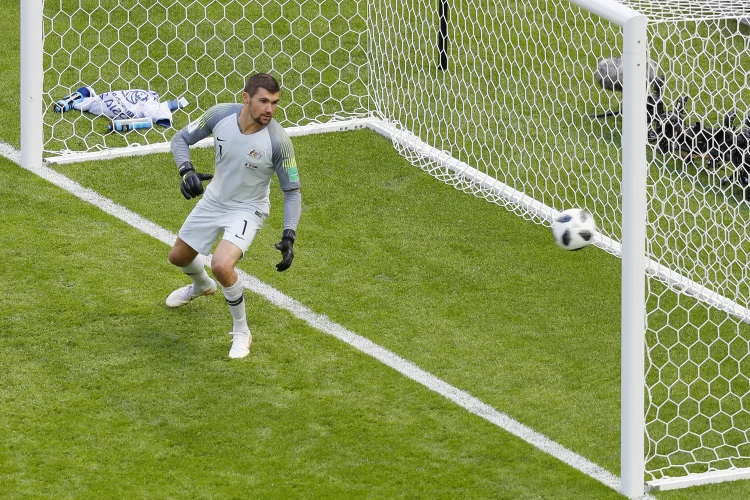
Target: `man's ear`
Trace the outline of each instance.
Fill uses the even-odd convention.
[[[242,96],[244,105],[245,104],[249,104],[250,98],[248,93],[247,92],[243,92]]]

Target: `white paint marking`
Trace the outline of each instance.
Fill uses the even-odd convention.
[[[412,380],[439,394],[470,412],[486,420],[614,490],[620,491],[620,478],[605,469],[548,438],[542,434],[484,403],[470,394],[451,385],[420,368],[411,362],[332,321],[328,317],[314,312],[299,302],[254,277],[238,269],[240,278],[247,289],[263,297],[276,306],[288,311],[314,328],[332,336],[367,354]],[[57,172],[44,166],[28,168],[31,172],[139,230],[170,246],[175,242],[176,235]],[[20,152],[8,144],[0,143],[0,155],[20,165]],[[657,500],[650,495],[645,494],[642,499]],[[206,256],[205,263],[210,266],[210,256]]]

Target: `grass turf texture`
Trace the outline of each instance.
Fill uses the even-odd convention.
[[[548,230],[523,221],[493,205],[466,196],[416,170],[395,154],[386,140],[368,131],[294,139],[303,178],[304,208],[293,272],[278,275],[273,268],[279,254],[270,247],[280,234],[281,202],[276,185],[272,190],[275,211],[239,267],[355,331],[388,348],[613,471],[618,471],[619,413],[619,261],[593,249],[571,254],[556,249]],[[181,199],[170,155],[123,159],[117,169],[102,161],[60,167],[56,169],[175,232],[193,203]],[[196,165],[211,165],[212,150],[195,150]],[[120,189],[128,182],[148,187],[148,195]]]
[[[557,259],[570,259],[555,252],[551,268],[549,258],[536,259],[550,241],[547,233],[486,204],[474,200],[463,205],[436,206],[435,199],[416,197],[410,189],[452,192],[428,179],[406,175],[389,176],[393,167],[390,146],[385,145],[380,156],[368,149],[368,153],[378,167],[340,168],[340,158],[322,155],[338,146],[338,137],[322,139],[299,139],[294,142],[312,150],[311,157],[301,159],[312,169],[305,179],[305,216],[294,276],[274,274],[273,266],[279,254],[269,247],[278,237],[279,212],[258,241],[242,267],[348,327],[380,343],[616,472],[617,468],[617,354],[616,321],[608,320],[602,329],[590,328],[569,337],[554,324],[568,322],[571,329],[582,327],[577,311],[600,313],[599,295],[606,281],[616,281],[618,261],[600,256],[577,261],[580,268],[561,266]],[[166,156],[156,160],[133,159],[61,169],[175,232],[190,207],[177,194],[171,160]],[[728,498],[745,487],[741,483],[670,494],[664,497],[715,498],[718,493]],[[365,192],[347,198],[331,191],[331,186],[363,180],[374,181]],[[66,254],[78,273],[85,273],[92,262],[84,263],[88,250],[83,246]],[[361,155],[365,142],[383,140],[362,132],[349,157]],[[227,317],[224,305],[218,305],[214,324],[220,339]],[[51,268],[37,278],[65,291],[66,281],[57,280]],[[156,265],[168,267],[164,283],[183,284],[162,257]],[[10,66],[16,55],[2,66],[10,79],[6,88],[17,88],[17,79]],[[117,262],[130,254],[131,235],[120,242]],[[2,139],[14,143],[18,138],[16,127],[3,127]],[[195,316],[179,334],[198,335]],[[11,124],[17,112],[11,99],[3,124]],[[103,262],[93,265],[110,271],[112,255],[105,253]],[[485,220],[467,227],[463,213]],[[213,343],[220,359],[229,345]],[[69,215],[59,209],[48,214],[51,220]],[[613,297],[606,314],[616,317],[617,311]],[[403,218],[384,215],[388,210],[401,210]],[[65,236],[53,223],[55,241]],[[86,316],[75,309],[59,316]],[[163,295],[156,293],[152,304],[162,305]],[[549,496],[532,486],[529,495]],[[419,208],[430,213],[428,217],[414,217]],[[66,328],[85,328],[81,319]],[[210,165],[210,153],[203,154],[203,165]],[[548,288],[560,289],[568,293],[550,294]],[[529,316],[546,318],[526,324]],[[509,225],[510,234],[495,227]],[[539,239],[517,230],[519,225]],[[89,304],[88,315],[99,314]],[[493,489],[490,496],[507,494]],[[6,249],[18,244],[8,239]],[[138,186],[125,194],[123,187]],[[608,263],[602,272],[599,259]],[[599,362],[606,368],[589,368]],[[316,190],[318,179],[326,184]],[[313,264],[313,257],[327,266]],[[139,323],[129,317],[120,321]]]
[[[10,311],[11,329],[2,336],[2,366],[7,375],[2,404],[7,413],[1,490],[24,496],[234,496],[349,497],[606,498],[618,495],[346,346],[314,330],[248,293],[249,318],[256,335],[251,357],[236,364],[227,361],[229,317],[224,302],[214,296],[173,312],[162,305],[166,294],[185,280],[166,260],[167,247],[3,161],[7,182],[1,197],[15,196],[5,215],[7,226],[24,228],[5,237],[1,247],[13,250],[3,261],[3,276],[23,286],[3,297],[2,311]],[[240,267],[336,321],[386,347],[611,470],[618,471],[618,260],[592,248],[572,254],[556,249],[548,230],[440,184],[400,159],[379,135],[363,132],[294,139],[304,183],[305,202],[296,261],[289,273],[275,273],[276,251],[270,247],[280,234],[281,204],[274,185],[274,212]],[[164,155],[55,167],[60,171],[175,232],[192,204],[180,196],[170,156]],[[663,498],[742,498],[745,482],[666,494]],[[352,149],[345,164],[336,163],[335,149]],[[210,160],[211,150],[195,150],[198,165]],[[121,189],[125,185],[150,186],[143,191]],[[32,283],[45,283],[44,294]]]
[[[614,492],[554,460],[346,346],[310,328],[254,296],[247,299],[256,339],[249,362],[228,362],[227,310],[222,300],[201,300],[175,312],[163,306],[164,293],[181,284],[184,278],[164,260],[167,247],[2,160],[3,200],[13,193],[14,201],[4,212],[5,224],[25,230],[3,233],[2,275],[17,286],[2,296],[0,305],[10,321],[1,338],[0,361],[4,373],[0,404],[3,408],[0,490],[13,497],[98,498],[115,497],[331,497],[524,497],[530,492],[526,477],[539,478],[531,496],[578,499],[582,488],[599,498],[616,497]],[[309,235],[292,270],[316,273],[303,248],[333,248],[338,231],[327,231],[327,237]],[[419,337],[435,339],[431,356],[447,357],[431,321],[428,329],[412,332],[401,328],[402,338],[389,347],[395,348]],[[310,291],[339,305],[328,310],[321,301],[310,303],[341,318],[336,310],[346,304],[341,287],[307,286]],[[291,284],[305,282],[304,276],[269,274],[263,277],[287,291],[300,291],[303,301],[311,298]],[[368,253],[347,260],[355,282],[363,271],[359,264],[384,265]],[[373,321],[349,323],[377,341],[387,339],[372,332]],[[185,203],[169,181],[165,187],[176,208]],[[103,174],[110,166],[101,163],[85,172]],[[514,221],[531,232],[547,235],[532,225]],[[455,192],[456,200],[482,205]],[[355,299],[344,310],[364,306]],[[310,181],[310,199],[316,191]]]

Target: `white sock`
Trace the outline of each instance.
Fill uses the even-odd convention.
[[[199,255],[187,266],[179,268],[194,281],[194,290],[199,292],[207,289],[212,286],[212,281],[205,269],[203,258]]]
[[[233,331],[237,332],[250,330],[247,324],[244,299],[244,288],[239,278],[236,283],[229,287],[223,287],[222,290],[230,311],[233,321]]]

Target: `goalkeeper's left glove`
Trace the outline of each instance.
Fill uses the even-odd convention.
[[[279,243],[275,244],[275,248],[281,252],[283,260],[276,265],[278,271],[281,272],[286,270],[291,267],[294,255],[293,251],[293,247],[296,236],[295,230],[290,229],[285,229],[282,234],[282,238]]]

